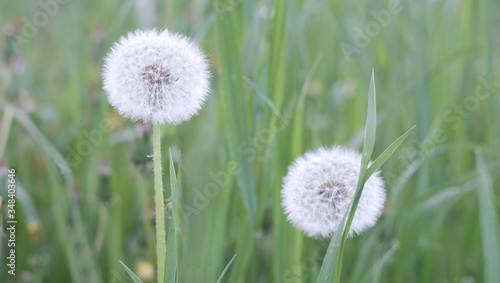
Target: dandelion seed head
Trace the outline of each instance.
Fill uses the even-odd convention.
[[[200,110],[209,92],[209,83],[210,73],[205,55],[200,48],[183,35],[172,33],[168,30],[162,31],[151,29],[132,32],[122,38],[113,46],[111,51],[106,58],[103,72],[104,88],[108,96],[109,102],[120,115],[135,121],[141,120],[146,123],[163,124],[167,123],[178,124],[189,119]]]
[[[361,161],[361,155],[353,150],[336,146],[331,148],[321,148],[316,151],[307,153],[298,159],[289,167],[287,175],[283,178],[283,187],[281,191],[282,199],[282,204],[288,219],[293,226],[305,232],[307,236],[322,237],[330,237],[341,221],[344,214],[348,209],[355,193]],[[366,182],[349,232],[349,236],[360,233],[367,228],[373,226],[382,213],[384,204],[386,198],[384,184],[377,170]]]

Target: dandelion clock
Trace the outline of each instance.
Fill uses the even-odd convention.
[[[329,237],[336,229],[350,205],[356,190],[361,161],[361,155],[355,151],[337,146],[332,148],[321,148],[316,151],[307,153],[298,159],[289,167],[288,172],[283,181],[282,196],[282,205],[289,221],[297,228],[305,232],[307,236],[324,237]],[[349,232],[349,236],[360,233],[367,228],[373,226],[383,211],[385,196],[384,183],[377,170],[366,182]]]
[[[208,94],[210,77],[205,56],[198,46],[188,40],[185,36],[166,31],[149,30],[143,31],[139,30],[128,34],[116,43],[106,58],[103,74],[104,82],[104,88],[108,95],[108,99],[113,108],[123,116],[135,121],[140,120],[146,123],[161,124],[178,124],[189,119],[199,111]]]
[[[105,60],[103,71],[104,90],[106,91],[108,100],[112,107],[121,115],[134,121],[140,121],[153,124],[154,172],[155,195],[156,239],[158,282],[164,282],[165,270],[166,246],[164,204],[161,161],[161,124],[172,124],[176,125],[188,120],[199,112],[209,92],[209,68],[204,54],[199,47],[184,36],[167,30],[161,31],[153,29],[133,31],[115,43]]]

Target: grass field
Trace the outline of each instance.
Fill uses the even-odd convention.
[[[198,116],[178,126],[167,125],[162,128],[163,181],[166,197],[170,197],[170,186],[175,167],[182,195],[181,252],[177,254],[179,282],[216,282],[229,261],[237,254],[221,282],[315,282],[330,240],[309,238],[289,224],[279,202],[282,181],[292,160],[320,146],[342,145],[362,150],[370,73],[374,67],[377,86],[377,133],[373,159],[411,126],[417,126],[397,152],[382,167],[388,198],[384,213],[374,227],[346,241],[341,282],[500,282],[499,180],[500,164],[500,2],[491,0],[393,1],[248,0],[138,1],[57,0],[23,1],[0,0],[0,193],[1,199],[0,282],[132,282],[119,260],[126,264],[145,282],[154,282],[156,261],[151,126],[124,120],[110,108],[102,87],[101,73],[103,60],[113,42],[131,30],[150,27],[166,28],[188,35],[207,52],[212,71],[211,94]],[[9,274],[8,185],[10,169],[14,169],[16,182],[15,229],[16,275]],[[167,219],[172,215],[171,199],[167,199]],[[169,166],[169,147],[174,167]]]

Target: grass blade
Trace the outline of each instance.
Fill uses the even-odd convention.
[[[273,103],[266,95],[252,80],[247,77],[243,77],[243,78],[247,83],[255,92],[271,109],[274,115],[279,116],[280,116],[280,114],[278,110]]]
[[[174,283],[175,281],[176,272],[177,264],[177,259],[175,251],[174,253],[176,247],[175,244],[175,231],[173,223],[171,222],[169,226],[169,230],[167,236],[166,249],[167,251],[165,260],[165,264],[164,271],[165,269],[164,283]]]
[[[383,152],[382,152],[370,166],[368,169],[366,179],[369,179],[372,174],[382,165],[386,162],[389,157],[393,154],[406,138],[409,134],[416,126],[412,126],[407,132],[402,135],[395,141]]]
[[[23,110],[12,106],[14,109],[14,117],[32,137],[39,145],[44,151],[46,155],[57,167],[60,172],[63,176],[65,183],[72,193],[76,190],[74,186],[74,180],[73,175],[70,168],[71,168],[66,160],[46,137],[37,127],[28,114]]]
[[[143,283],[143,281],[130,269],[120,260],[120,262],[128,274],[135,283]]]
[[[275,13],[272,24],[268,73],[267,96],[273,101],[278,113],[282,113],[283,102],[285,97],[286,75],[287,37],[288,33],[286,29],[287,17],[287,0],[274,0],[274,9]],[[277,189],[274,193],[273,222],[276,228],[273,238],[276,243],[281,243],[274,247],[273,265],[274,267],[273,273],[274,281],[278,281],[283,273],[285,268],[300,255],[301,249],[293,247],[291,250],[287,239],[294,238],[294,233],[290,231],[286,231],[283,225],[286,221],[281,211],[280,203],[281,195]],[[278,175],[284,174],[282,170],[287,167],[281,165],[281,162],[285,161],[288,154],[284,146],[277,149],[276,159],[274,165],[274,171]],[[270,111],[265,111],[262,122],[271,124],[263,124],[264,127],[269,127],[277,122],[280,117],[276,116],[270,117]],[[283,144],[284,137],[282,132],[277,135],[276,144]]]
[[[64,247],[74,282],[102,282],[100,270],[97,266],[97,256],[91,246],[80,210],[79,204],[74,197],[76,190],[73,175],[69,165],[56,148],[36,126],[27,113],[21,109],[12,106],[14,110],[14,116],[26,131],[38,144],[43,150],[48,159],[52,161],[50,168],[53,173],[51,195],[56,213],[56,225],[59,235]],[[61,184],[57,171],[61,174],[66,190],[64,192],[58,189]]]
[[[372,69],[368,98],[368,103],[367,116],[365,130],[365,135],[363,147],[362,156],[361,167],[367,167],[372,155],[375,142],[376,132],[376,91],[374,74],[374,70]]]
[[[222,272],[217,281],[217,283],[220,283],[223,278],[229,269],[229,268],[235,259],[237,255],[236,253],[228,263]]]
[[[333,282],[333,280],[336,276],[337,273],[340,273],[338,267],[341,256],[342,236],[343,235],[342,231],[344,230],[348,214],[347,210],[341,221],[339,226],[335,232],[333,237],[329,245],[318,276],[317,283],[324,283]]]
[[[268,95],[273,101],[279,112],[281,112],[285,91],[285,84],[286,40],[286,0],[276,0],[274,3],[274,8],[276,12],[273,22],[271,46],[270,45],[271,52],[270,56],[269,73]]]
[[[182,238],[183,232],[182,225],[182,194],[180,191],[181,170],[179,170],[179,175],[176,174],[175,167],[173,161],[172,150],[170,147],[169,151],[170,181],[171,185],[172,207],[172,220],[170,226],[173,226],[174,233],[168,237],[174,237],[175,246],[175,250],[170,250],[170,254],[171,253],[175,254],[178,267],[182,262],[183,242]],[[182,274],[179,272],[177,275],[178,282],[183,282],[182,278]]]
[[[241,63],[241,48],[240,43],[237,39],[241,37],[241,23],[237,16],[240,15],[240,10],[235,7],[233,11],[222,11],[217,18],[218,48],[221,54],[220,58],[221,102],[228,122],[226,130],[232,159],[235,160],[242,169],[240,174],[237,177],[238,186],[250,220],[249,223],[254,231],[255,227],[257,208],[257,198],[253,176],[253,162],[248,162],[238,150],[238,147],[243,144],[248,140],[248,127],[246,106],[245,101],[242,68]]]
[[[367,119],[366,122],[364,143],[362,155],[361,165],[356,192],[353,199],[350,210],[345,215],[337,228],[331,241],[321,267],[317,282],[319,283],[340,282],[342,259],[345,241],[357,207],[367,175],[367,167],[374,148],[376,129],[376,94],[374,72],[372,68],[372,71],[368,99]]]
[[[495,207],[495,197],[492,190],[492,184],[482,157],[479,151],[476,151],[477,168],[478,170],[480,181],[480,185],[477,191],[479,202],[480,224],[483,247],[484,265],[484,282],[489,283],[493,283],[500,282],[500,269],[497,267],[500,266],[500,247],[498,229],[497,225],[498,221],[497,214]]]

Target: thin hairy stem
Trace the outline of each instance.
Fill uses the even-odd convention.
[[[157,259],[157,263],[158,283],[164,283],[164,272],[166,252],[165,222],[162,177],[161,154],[161,125],[155,124],[153,127],[154,166],[155,195],[155,204],[156,226],[156,239]]]

